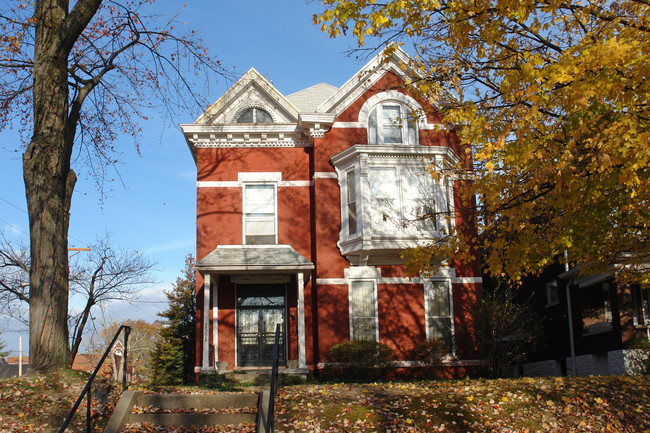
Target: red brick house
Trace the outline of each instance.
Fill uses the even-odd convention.
[[[463,180],[453,176],[432,177],[426,169],[442,172],[459,164],[471,170],[471,155],[460,145],[451,127],[441,127],[436,105],[445,103],[410,96],[402,87],[410,72],[404,72],[408,56],[398,48],[387,60],[378,55],[339,88],[322,83],[285,96],[253,68],[192,124],[180,125],[197,165],[197,372],[267,366],[271,361],[274,324],[282,323],[281,363],[304,371],[318,369],[332,344],[349,339],[373,339],[394,348],[402,366],[412,365],[412,349],[427,338],[438,338],[453,348],[448,363],[462,366],[475,362],[472,342],[463,340],[461,328],[472,325],[469,311],[481,292],[480,264],[441,263],[435,276],[407,278],[399,250],[443,237],[453,225],[461,224],[459,187]]]

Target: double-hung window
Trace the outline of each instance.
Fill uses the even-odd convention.
[[[378,341],[378,335],[376,284],[374,280],[350,280],[349,285],[350,319],[350,336],[351,340],[355,340]]]
[[[394,165],[392,166],[375,166],[369,168],[370,205],[369,210],[371,227],[374,232],[385,233],[432,233],[443,226],[448,205],[444,186],[435,183],[431,176],[420,166]]]
[[[355,181],[354,170],[350,170],[352,171],[347,172],[347,207],[348,229],[348,234],[351,235],[355,234],[357,230],[357,197],[356,190],[357,186]]]
[[[451,294],[448,281],[438,281],[430,280],[425,282],[424,287],[425,307],[427,334],[427,339],[435,339],[445,344],[449,351],[453,351],[453,318],[452,311]]]
[[[244,184],[244,244],[273,244],[277,243],[276,200],[277,193],[275,184],[269,183],[262,184]]]
[[[372,111],[368,119],[368,144],[398,144],[413,145],[417,144],[417,129],[410,109],[404,105],[394,102],[384,102],[376,106]]]

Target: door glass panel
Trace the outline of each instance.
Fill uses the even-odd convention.
[[[267,366],[272,364],[275,333],[276,324],[281,324],[280,344],[278,354],[280,363],[285,363],[285,331],[284,327],[285,307],[285,286],[281,284],[270,285],[237,285],[237,303],[238,325],[237,336],[238,366]]]

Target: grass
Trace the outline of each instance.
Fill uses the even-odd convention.
[[[393,382],[364,384],[308,384],[280,387],[276,403],[276,432],[436,432],[610,432],[615,433],[650,432],[650,376],[613,376],[576,378],[533,378],[490,380],[480,379],[452,381]],[[0,433],[26,432],[56,432],[84,384],[87,374],[66,371],[41,377],[0,379]],[[94,400],[93,409],[95,432],[102,431],[121,393],[116,386],[103,406]],[[216,391],[197,386],[167,387],[130,386],[150,392],[172,392],[191,393]],[[68,432],[85,432],[85,407],[83,403]],[[219,431],[240,431],[236,428]],[[139,431],[169,431],[165,430],[136,430]]]
[[[614,433],[650,431],[650,384],[647,376],[613,376],[609,377],[564,378],[536,378],[489,380],[478,379],[443,382],[308,385],[285,387],[280,390],[277,403],[276,432],[339,432],[433,432],[437,431],[452,432],[610,432]]]

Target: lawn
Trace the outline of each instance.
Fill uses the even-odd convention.
[[[276,432],[286,432],[437,432],[650,432],[650,381],[648,376],[614,376],[609,377],[561,378],[536,378],[489,380],[479,379],[451,381],[357,384],[315,384],[280,387],[276,402]],[[83,385],[85,374],[65,372],[38,378],[0,379],[0,432],[56,432]],[[119,387],[115,388],[105,405],[93,404],[93,416],[99,432],[105,424],[119,395]],[[69,432],[85,431],[84,405]],[[173,388],[173,392],[211,392],[197,387]],[[209,431],[239,431],[232,428],[222,428]],[[144,431],[171,431],[145,428]]]
[[[278,395],[276,422],[276,431],[285,432],[468,432],[650,432],[650,385],[648,376],[624,377],[559,378],[534,378],[491,380],[478,379],[442,382],[306,385],[281,388]]]

